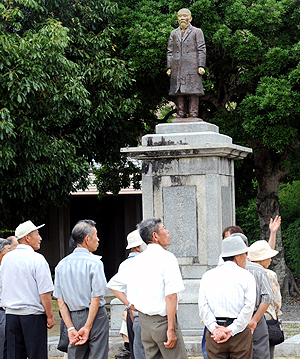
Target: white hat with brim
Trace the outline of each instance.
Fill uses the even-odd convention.
[[[222,241],[222,252],[221,256],[224,257],[230,257],[248,252],[248,248],[241,237],[236,234],[234,236],[230,236],[226,238]]]
[[[142,239],[140,235],[138,230],[134,230],[133,232],[129,233],[127,237],[128,244],[126,248],[126,249],[130,249],[138,246],[142,246],[144,244],[146,245],[144,241]]]
[[[16,229],[15,232],[15,236],[16,236],[18,240],[22,238],[33,231],[38,229],[44,226],[46,224],[39,225],[41,226],[35,226],[30,220],[20,224]]]
[[[279,253],[277,250],[273,250],[265,240],[260,240],[255,242],[249,247],[248,254],[248,259],[251,261],[259,261],[271,258],[275,256]]]

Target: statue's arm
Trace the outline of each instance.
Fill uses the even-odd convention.
[[[205,41],[203,33],[201,29],[197,29],[196,36],[197,49],[198,57],[198,71],[200,75],[203,75],[205,73],[206,59],[206,48]]]
[[[171,68],[173,53],[173,32],[171,32],[168,43],[167,52],[167,73],[169,77],[171,74]]]

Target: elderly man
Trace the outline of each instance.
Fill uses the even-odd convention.
[[[0,359],[4,358],[3,357],[3,352],[5,340],[5,322],[6,324],[5,315],[5,310],[2,306],[1,299],[2,289],[1,268],[1,263],[3,258],[5,254],[9,252],[11,248],[11,243],[8,239],[4,239],[0,238]]]
[[[263,267],[256,263],[253,263],[247,260],[245,268],[254,276],[256,284],[256,298],[254,312],[249,325],[253,335],[253,355],[252,359],[269,359],[270,355],[269,338],[268,330],[264,314],[273,300],[274,298],[272,290],[268,276]],[[270,246],[274,249],[276,241],[276,232],[280,225],[281,221],[280,217],[276,217],[274,221],[270,220],[270,230],[271,232],[269,242]],[[231,234],[231,236],[240,236],[243,240],[247,247],[248,245],[248,240],[246,236],[238,232],[242,231],[240,227],[236,226],[232,226],[222,231],[225,238]]]
[[[6,313],[7,351],[7,359],[22,359],[26,358],[31,359],[47,359],[47,326],[50,330],[54,325],[52,307],[51,292],[53,289],[53,285],[49,266],[44,257],[35,251],[39,249],[42,239],[39,233],[38,229],[44,226],[44,224],[37,227],[30,221],[26,221],[17,227],[15,233],[19,243],[16,249],[6,254],[1,263],[1,269],[3,286],[2,297],[2,306],[5,307]]]
[[[141,335],[146,357],[148,359],[160,358],[169,359],[182,359],[187,358],[187,355],[182,336],[177,320],[178,293],[184,290],[184,286],[176,257],[171,253],[165,250],[171,243],[171,238],[168,231],[163,225],[159,218],[151,218],[141,222],[138,226],[139,233],[144,242],[148,245],[147,249],[136,257],[127,265],[126,270],[118,272],[109,282],[108,286],[121,301],[130,309],[139,311],[139,319],[142,332]]]
[[[167,54],[167,73],[171,78],[169,95],[174,96],[177,107],[177,118],[185,118],[187,111],[187,95],[189,98],[189,116],[193,118],[198,118],[198,112],[199,96],[204,95],[202,80],[202,76],[205,72],[206,58],[206,49],[205,42],[202,30],[191,25],[192,18],[191,13],[188,9],[184,8],[178,11],[178,21],[180,26],[171,32],[169,39]]]
[[[239,359],[251,359],[253,347],[251,331],[249,325],[253,312],[256,295],[255,279],[245,268],[248,248],[239,236],[231,236],[223,240],[222,245],[222,256],[225,263],[205,273],[201,280],[199,292],[199,314],[208,330],[206,333],[206,349],[208,359],[228,358],[230,354],[232,358]]]
[[[68,355],[68,359],[83,358],[96,359],[103,359],[108,357],[108,344],[109,326],[107,314],[105,307],[105,300],[103,296],[106,292],[106,280],[104,272],[103,264],[99,257],[91,254],[98,249],[99,241],[95,226],[95,222],[91,220],[80,220],[73,229],[71,236],[77,246],[73,252],[59,262],[55,270],[55,287],[53,295],[57,298],[60,311],[67,328],[69,338]]]

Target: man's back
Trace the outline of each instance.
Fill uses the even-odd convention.
[[[126,276],[128,277],[127,286],[128,300],[134,304],[138,310],[146,314],[153,315],[153,314],[166,315],[165,302],[165,297],[170,294],[182,291],[184,288],[177,260],[173,254],[167,251],[157,244],[150,244],[144,252],[140,254],[135,258],[130,260],[126,269]]]
[[[251,318],[253,311],[253,306],[256,294],[255,287],[255,282],[253,276],[244,269],[232,262],[228,261],[222,265],[215,268],[205,273],[201,280],[199,292],[199,312],[200,316],[211,332],[215,329],[215,318],[220,317],[237,318],[232,325],[233,335],[244,330]]]
[[[106,279],[104,274],[103,263],[98,257],[92,255],[89,251],[84,248],[76,248],[72,253],[60,261],[55,270],[55,289],[53,295],[58,298],[63,298],[68,306],[70,311],[81,310],[89,307],[92,297],[102,296],[106,293]],[[105,302],[103,296],[100,300],[100,306],[104,306]]]

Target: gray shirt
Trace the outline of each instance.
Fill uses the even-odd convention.
[[[256,297],[255,306],[254,310],[256,311],[258,308],[260,303],[271,303],[274,299],[274,297],[269,278],[266,271],[265,270],[260,264],[251,262],[247,260],[245,269],[249,271],[255,278],[256,286]]]
[[[105,300],[103,296],[106,292],[106,286],[107,282],[105,277],[103,264],[99,257],[92,255],[86,248],[76,248],[73,253],[72,253],[60,261],[55,270],[55,279],[53,296],[60,299],[63,299],[70,311],[75,311],[89,308],[92,297],[101,297],[99,307],[105,305]]]

